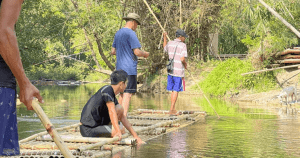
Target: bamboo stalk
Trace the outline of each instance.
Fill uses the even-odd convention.
[[[163,31],[164,32],[166,32],[164,28],[163,28],[161,24],[157,18],[148,4],[146,0],[143,0],[145,4],[151,13],[154,17],[157,22]],[[167,36],[167,37],[170,42],[170,39],[168,35]]]
[[[44,112],[40,105],[38,104],[36,100],[33,100],[32,102],[32,106],[34,110],[37,114],[47,131],[51,136],[54,140],[56,144],[59,148],[63,154],[66,158],[70,158],[74,156],[73,155],[68,148],[67,148],[62,140],[58,134],[55,128],[47,116]]]
[[[158,44],[158,49],[160,49],[161,44],[163,37],[164,31],[161,36],[159,46]],[[165,29],[168,19],[167,17],[165,24],[164,23],[164,27]]]
[[[262,0],[257,0],[263,5],[276,17],[284,24],[293,32],[300,38],[300,34],[298,30],[296,29],[282,17],[274,10],[269,6]]]
[[[169,111],[167,110],[156,110],[142,109],[141,109],[136,110],[140,113],[144,113],[159,114],[169,114]],[[205,114],[205,112],[203,111],[178,111],[178,114],[190,114],[197,113],[201,113]]]
[[[26,138],[19,141],[20,144],[23,143],[27,142],[36,138],[40,136],[45,135],[49,132],[46,131],[44,132],[42,132],[38,133]],[[65,130],[72,128],[75,128],[79,126],[81,124],[79,123],[76,124],[60,128],[57,128],[56,131],[60,131]]]
[[[64,142],[77,143],[96,143],[98,142],[110,140],[112,138],[102,138],[88,137],[84,137],[78,136],[80,137],[75,137],[71,135],[62,135],[61,137]],[[136,143],[136,139],[126,138],[128,139],[122,139],[121,141],[117,142],[116,143],[116,144],[125,145],[135,145]],[[46,136],[37,137],[36,140],[39,141],[53,141],[53,140],[50,135],[44,135]]]
[[[218,117],[219,120],[220,118],[220,117],[216,111],[213,107],[209,100],[204,93],[201,88],[197,83],[193,76],[188,69],[187,70],[192,78],[196,84],[197,86],[203,94],[203,95],[208,102],[210,106],[214,111]]]
[[[21,151],[20,156],[26,156],[26,158],[28,154],[28,156],[39,155],[41,156],[46,155],[50,155],[48,156],[53,155],[53,156],[56,155],[62,155],[61,151],[59,150],[24,150],[26,151]],[[92,155],[92,153],[88,151],[83,153],[81,154],[83,155]],[[71,151],[73,155],[78,155],[78,153],[74,150]]]
[[[150,126],[142,128],[143,129],[136,130],[136,133],[138,133],[149,130],[149,129],[158,128],[156,127],[166,126],[168,124],[172,124],[178,122],[187,118],[190,117],[190,115],[185,115],[183,116],[177,118],[179,119],[175,120],[172,120],[163,122]],[[114,143],[112,142],[118,141],[119,137],[116,137],[112,138],[108,140],[93,144],[79,147],[77,150],[79,152],[85,151],[97,147],[104,145]],[[127,134],[122,135],[122,139],[125,138],[127,138],[129,135],[129,133],[125,133]],[[191,116],[196,116],[199,114],[192,114]]]
[[[22,149],[40,150],[56,150],[60,148],[54,143],[38,142],[39,143],[31,144],[21,144],[20,147]],[[75,150],[81,145],[79,144],[68,144],[67,147],[70,150]]]
[[[298,64],[296,65],[287,66],[276,68],[268,69],[255,71],[241,74],[242,76],[250,74],[256,74],[254,73],[264,72],[276,70],[280,69],[289,68],[296,67],[300,66],[300,64]]]
[[[182,5],[181,0],[180,1],[180,27],[178,28],[181,28],[182,22]]]
[[[172,118],[168,117],[149,117],[135,116],[128,116],[127,119],[131,119],[146,120],[172,120],[177,118],[175,117],[170,117]]]

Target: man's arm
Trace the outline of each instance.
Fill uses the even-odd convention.
[[[163,47],[164,49],[167,44],[167,32],[164,32],[163,35],[164,42],[163,43]]]
[[[180,59],[185,68],[186,70],[187,68],[187,66],[186,57],[181,57]]]
[[[119,140],[123,139],[122,138],[122,134],[120,128],[118,124],[118,120],[117,113],[115,107],[115,103],[110,101],[105,104],[107,105],[110,118],[112,125],[116,131],[117,135],[116,133],[116,136],[119,136]]]
[[[41,103],[43,102],[42,98],[39,93],[39,91],[36,87],[32,85],[28,78],[26,77],[21,60],[18,45],[16,36],[14,30],[14,26],[19,16],[21,10],[21,6],[24,0],[3,0],[1,5],[0,22],[0,53],[2,57],[5,61],[16,78],[17,81],[20,88],[20,101],[24,103],[28,110],[33,110],[32,103],[33,97],[36,97]]]
[[[141,144],[144,143],[138,136],[137,134],[132,127],[127,118],[123,115],[122,119],[121,120],[121,121],[124,126],[132,135],[136,140],[137,138],[137,144]]]
[[[111,53],[112,55],[116,55],[116,50],[113,46],[112,49]]]
[[[143,51],[138,48],[137,48],[133,50],[135,55],[139,57],[142,57],[147,58],[149,56],[149,52]]]

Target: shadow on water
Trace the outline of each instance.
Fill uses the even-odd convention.
[[[239,105],[232,105],[222,101],[214,99],[210,100],[215,109],[222,118],[217,118],[205,99],[198,96],[179,95],[176,107],[179,110],[189,110],[206,111],[209,115],[204,122],[196,122],[191,126],[164,135],[150,141],[143,145],[139,149],[135,148],[130,151],[125,151],[118,153],[124,157],[139,157],[143,158],[164,157],[242,157],[300,157],[299,121],[297,115],[288,115],[288,112],[284,113],[282,109],[273,110],[258,108],[250,108]],[[42,107],[56,128],[72,124],[79,122],[81,111],[88,99],[103,85],[97,84],[89,84],[87,85],[70,87],[48,86],[38,87],[45,101]],[[144,94],[138,93],[132,97],[130,111],[137,109],[150,109],[169,110],[170,106],[170,95],[162,95]],[[38,132],[45,131],[38,119],[32,111],[27,111],[23,104],[18,107],[18,117],[19,137],[22,139]]]

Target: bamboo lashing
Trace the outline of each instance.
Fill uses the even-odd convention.
[[[210,106],[214,111],[218,117],[219,120],[220,118],[220,117],[216,111],[213,107],[209,100],[204,93],[201,88],[197,83],[193,76],[188,69],[185,70],[187,70],[194,81],[199,89],[202,93],[205,98],[208,102]]]
[[[138,133],[149,130],[149,129],[158,128],[156,127],[167,126],[165,125],[175,123],[179,121],[180,121],[189,117],[189,115],[184,115],[186,116],[177,117],[179,118],[175,120],[171,120],[159,123],[151,126],[145,127],[141,129],[136,131],[136,133]],[[79,147],[77,150],[80,152],[95,148],[96,147],[98,147],[106,144],[110,144],[116,141],[118,141],[119,137],[114,137],[109,140],[93,144]],[[129,133],[125,133],[127,134],[122,135],[122,139],[125,138],[127,138],[129,135]],[[191,114],[194,115],[199,115],[197,114]]]
[[[51,136],[55,142],[58,147],[61,151],[64,156],[64,157],[68,158],[72,158],[73,156],[73,155],[68,148],[67,148],[62,140],[58,134],[55,128],[47,116],[44,112],[40,105],[37,102],[35,98],[32,102],[32,106],[34,110],[37,114],[47,131]]]
[[[164,32],[166,32],[165,29],[164,29],[159,21],[150,7],[146,0],[143,0],[145,4],[148,8],[151,13],[154,17],[157,22],[163,31]],[[167,36],[168,40],[171,41],[168,35]]]

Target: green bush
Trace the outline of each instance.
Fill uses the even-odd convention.
[[[94,72],[90,73],[86,76],[84,80],[87,81],[91,82],[100,81],[104,80],[109,78],[109,75],[98,73],[100,72]]]
[[[275,78],[273,72],[266,72],[258,74],[254,74],[242,76],[241,74],[248,72],[255,70],[254,69],[249,60],[242,60],[235,58],[231,58],[219,64],[207,77],[204,81],[200,83],[201,86],[204,92],[208,93],[215,96],[225,96],[226,92],[230,91],[234,93],[238,93],[242,89],[252,89],[258,92],[265,91],[274,88],[276,84]]]
[[[83,65],[75,64],[74,66],[68,67],[54,64],[41,65],[39,66],[32,66],[31,70],[27,72],[26,73],[26,74],[30,80],[38,80],[42,78],[54,80],[82,80],[87,74],[87,66]]]

